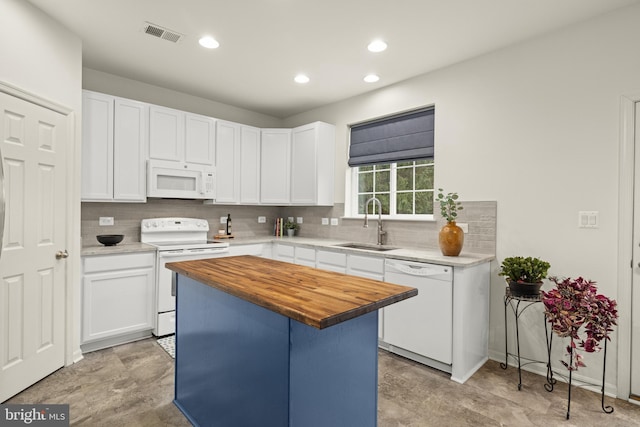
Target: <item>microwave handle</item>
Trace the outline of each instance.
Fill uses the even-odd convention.
[[[206,194],[206,175],[204,171],[200,171],[200,181],[201,185],[200,194]]]

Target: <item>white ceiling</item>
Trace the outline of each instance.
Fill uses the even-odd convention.
[[[83,38],[83,66],[90,68],[282,118],[398,82],[607,12],[640,0],[179,0],[28,0]],[[144,34],[143,28],[146,21],[185,35],[178,44]],[[197,41],[203,34],[211,34],[221,43],[218,49],[208,50],[199,46]],[[374,54],[367,51],[366,45],[375,38],[383,38],[389,46],[385,52]],[[298,73],[306,73],[312,81],[305,85],[296,84],[292,78]],[[377,73],[381,80],[374,84],[362,82],[367,73]]]

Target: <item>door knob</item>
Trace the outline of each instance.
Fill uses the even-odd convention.
[[[69,255],[66,249],[63,251],[58,251],[56,254],[56,259],[64,259],[68,258]]]

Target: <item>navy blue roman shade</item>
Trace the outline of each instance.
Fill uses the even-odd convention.
[[[350,135],[349,166],[357,166],[405,161],[433,157],[434,151],[434,108],[429,108],[352,126]]]

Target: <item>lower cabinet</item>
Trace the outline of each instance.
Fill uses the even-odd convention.
[[[138,252],[134,253],[86,256],[82,260],[83,269],[82,290],[82,332],[81,349],[85,352],[99,349],[150,336],[153,328],[155,265],[155,252]]]
[[[325,250],[317,250],[316,259],[316,267],[320,269],[342,273],[347,273],[347,256],[345,253]]]
[[[380,281],[384,281],[384,258],[349,254],[347,258],[347,274],[355,276],[367,278]],[[385,308],[378,310],[378,339],[383,341],[384,321],[384,314]]]

